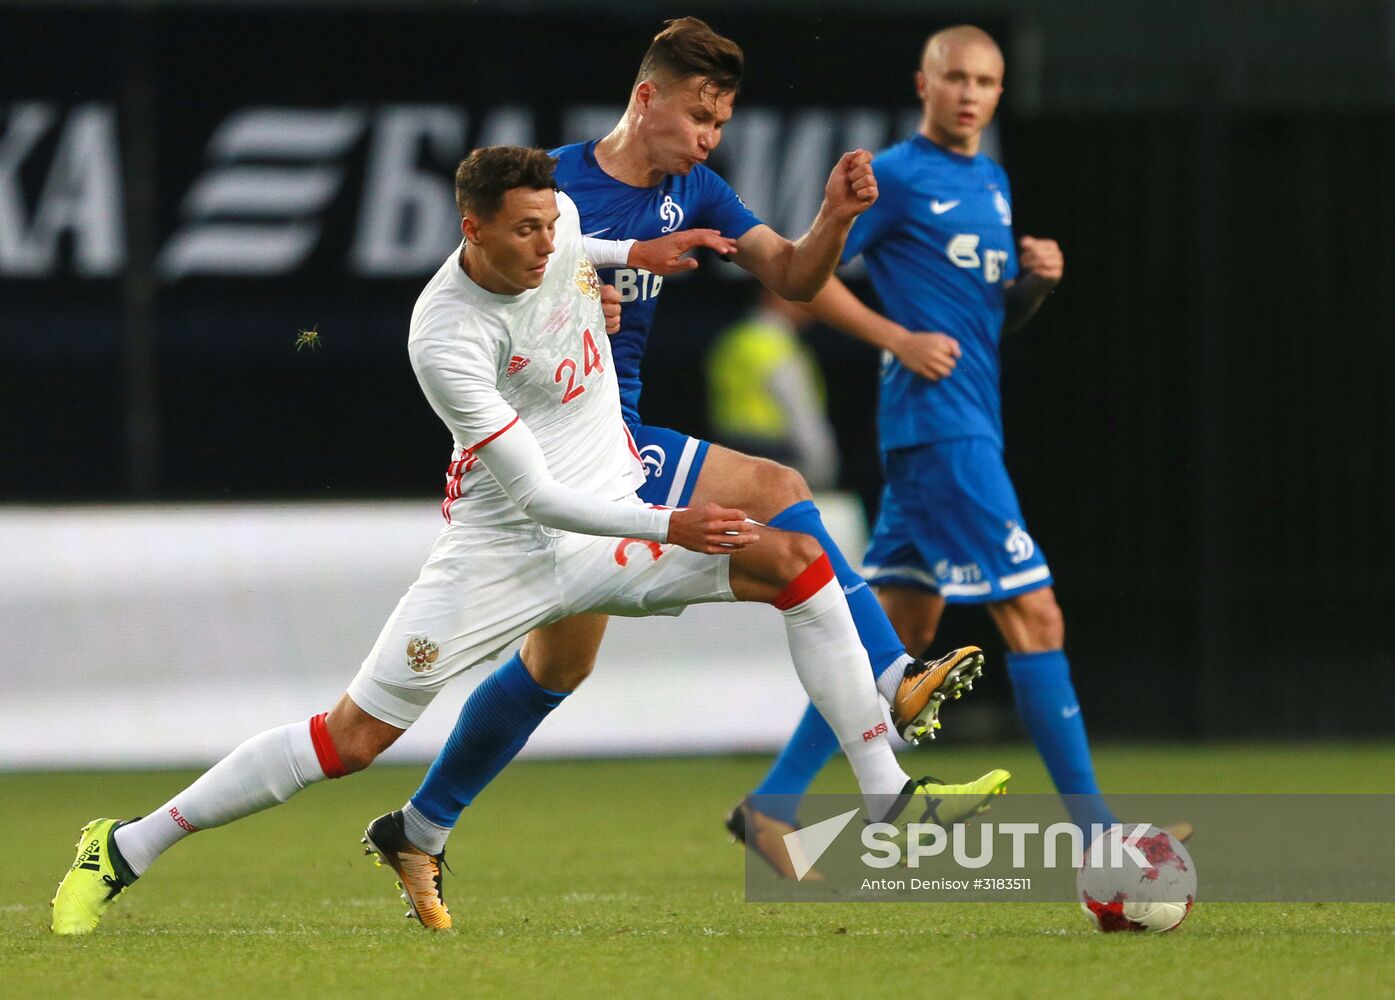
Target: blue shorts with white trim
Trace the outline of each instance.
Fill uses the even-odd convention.
[[[646,425],[632,425],[630,429],[644,466],[646,482],[637,495],[647,503],[671,507],[683,507],[688,505],[710,446],[709,442],[695,438],[676,430]]]
[[[967,438],[887,452],[884,456],[887,483],[883,491],[881,508],[864,562],[864,577],[873,585],[906,585],[939,593],[948,603],[990,603],[1050,585],[1053,579],[1043,554],[1028,532],[998,444],[985,438]]]

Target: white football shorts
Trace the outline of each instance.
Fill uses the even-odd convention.
[[[459,524],[442,529],[418,578],[397,605],[348,690],[349,697],[367,713],[391,725],[407,729],[451,678],[494,656],[530,630],[578,613],[594,612],[633,617],[680,614],[689,604],[735,601],[729,582],[729,557],[698,554],[671,544],[561,532],[532,525],[515,528],[482,528]]]

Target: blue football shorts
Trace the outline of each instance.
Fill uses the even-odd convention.
[[[637,495],[647,503],[671,507],[684,507],[688,505],[710,446],[709,442],[696,438],[675,430],[647,425],[631,425],[630,430],[641,458],[646,476],[646,482]]]
[[[937,593],[950,603],[990,603],[1050,585],[1053,580],[1044,556],[1028,532],[998,444],[985,438],[967,438],[891,451],[884,455],[886,479],[879,516],[864,560],[864,576],[871,585],[903,585]]]

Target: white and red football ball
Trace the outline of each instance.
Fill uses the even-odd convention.
[[[1179,926],[1190,912],[1195,901],[1197,886],[1195,866],[1184,845],[1169,833],[1155,826],[1147,826],[1136,841],[1136,849],[1145,861],[1141,866],[1122,845],[1133,833],[1138,824],[1124,824],[1107,829],[1088,848],[1077,876],[1077,894],[1083,911],[1101,932],[1167,932]]]

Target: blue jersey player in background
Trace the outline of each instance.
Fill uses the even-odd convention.
[[[874,158],[881,198],[855,225],[842,255],[845,262],[861,253],[886,315],[875,314],[834,278],[814,302],[816,316],[886,350],[878,410],[878,434],[886,481],[881,510],[865,560],[865,571],[907,648],[921,649],[933,639],[946,602],[985,604],[1009,649],[1008,668],[1018,710],[1054,781],[1078,823],[1114,821],[1100,795],[1064,646],[1064,624],[1044,555],[1030,534],[1004,464],[999,355],[999,336],[1024,324],[1063,275],[1063,256],[1055,241],[1013,236],[1011,194],[1004,169],[979,151],[981,133],[991,120],[1002,92],[1004,60],[993,39],[977,27],[959,26],[934,33],[926,43],[915,85],[924,111],[919,133]]]
[[[644,55],[624,116],[604,139],[557,148],[556,182],[578,206],[584,235],[611,240],[641,240],[695,228],[714,229],[736,244],[733,259],[783,298],[808,301],[822,289],[836,267],[853,220],[877,200],[877,187],[866,151],[846,153],[832,169],[818,216],[804,237],[792,242],[762,223],[704,162],[719,143],[732,111],[743,68],[741,48],[694,17],[669,22]],[[968,646],[931,663],[909,656],[874,594],[837,550],[799,473],[769,460],[747,456],[670,429],[647,425],[642,418],[640,365],[663,279],[640,268],[603,269],[602,280],[617,289],[622,303],[620,330],[610,337],[623,412],[648,474],[641,498],[661,505],[730,507],[773,527],[814,536],[829,555],[897,728],[910,739],[933,734],[940,704],[969,685],[982,667],[982,651]],[[409,839],[419,848],[437,855],[464,807],[520,749],[537,726],[591,672],[607,622],[604,615],[581,615],[533,631],[517,654],[474,690],[462,709],[454,732],[403,813]],[[795,826],[794,805],[839,744],[817,714],[798,732],[758,790],[772,805],[758,812],[747,799],[728,817],[728,826],[783,875],[793,871],[782,837]],[[977,783],[943,786],[944,794],[981,794]]]

